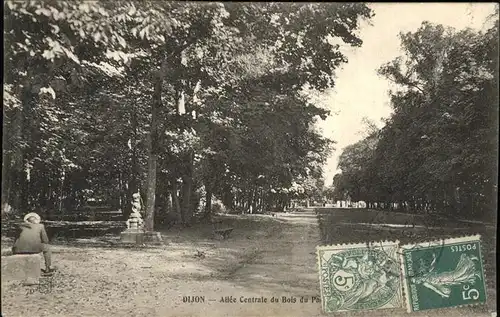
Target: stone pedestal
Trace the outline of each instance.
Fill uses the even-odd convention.
[[[160,233],[152,231],[153,232],[147,232],[143,230],[139,229],[127,229],[121,233],[120,241],[123,243],[138,244],[164,244]]]
[[[144,243],[144,231],[140,229],[126,229],[125,231],[121,232],[120,239],[121,242],[124,243],[140,244]]]
[[[163,241],[160,232],[150,231],[152,232],[144,232],[144,242],[148,244],[163,244]]]
[[[40,254],[31,254],[21,255],[17,254],[15,255],[1,256],[1,273],[2,281],[23,281],[27,283],[31,283],[36,284],[41,276],[41,258]]]

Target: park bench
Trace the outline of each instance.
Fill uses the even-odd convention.
[[[278,212],[279,211],[268,211],[264,212],[265,215],[269,215],[273,217],[276,217]]]
[[[227,227],[223,227],[223,221],[220,219],[213,219],[212,222],[213,228],[213,232],[215,236],[221,239],[227,239],[233,230],[235,228]]]
[[[224,229],[215,229],[214,232],[215,234],[223,239],[227,239],[232,231],[233,231],[233,228],[226,228]]]
[[[3,281],[22,281],[33,284],[37,283],[41,275],[41,259],[40,254],[17,254],[13,255],[1,255],[1,275]]]

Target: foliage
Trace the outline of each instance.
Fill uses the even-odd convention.
[[[497,190],[496,173],[498,130],[498,23],[486,32],[477,32],[470,30],[456,31],[425,22],[415,33],[401,34],[401,42],[405,54],[380,68],[380,74],[393,81],[399,89],[390,93],[394,112],[381,131],[345,149],[338,164],[343,173],[336,178],[338,192],[348,192],[361,199],[385,204],[398,203],[401,209],[435,211],[471,216],[484,215],[493,210]]]
[[[294,194],[313,195],[307,188],[308,179],[318,179],[324,159],[332,144],[314,130],[314,123],[328,115],[326,111],[310,103],[302,88],[321,90],[333,86],[335,69],[347,60],[341,53],[335,39],[357,47],[362,43],[355,32],[361,19],[371,18],[372,12],[365,4],[245,3],[199,3],[136,1],[109,2],[71,0],[67,1],[8,1],[4,4],[6,59],[4,102],[5,125],[2,200],[18,210],[46,209],[52,212],[81,208],[90,197],[118,208],[129,209],[131,194],[138,189],[144,194],[148,186],[146,204],[159,211],[177,213],[177,220],[189,224],[203,194],[209,213],[212,195],[230,207],[256,211],[287,205]],[[292,190],[300,185],[307,190]]]

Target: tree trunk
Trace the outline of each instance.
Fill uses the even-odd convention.
[[[172,195],[173,196],[171,191],[170,191],[168,192],[167,193],[167,207],[166,205],[167,212],[172,212],[173,210],[173,199]]]
[[[60,182],[60,186],[58,196],[58,210],[61,214],[63,210],[63,191],[65,179],[65,172],[63,168],[61,171]]]
[[[253,190],[249,190],[247,191],[246,208],[246,213],[252,213],[253,195]]]
[[[265,212],[267,209],[267,194],[263,188],[262,190],[262,196],[261,200],[262,198],[261,207],[261,212]]]
[[[119,201],[118,203],[120,211],[125,209],[126,199],[126,192],[124,191],[125,187],[123,180],[123,174],[121,170],[120,170],[118,178],[119,190]]]
[[[176,215],[177,220],[180,222],[184,222],[183,216],[179,199],[178,190],[178,186],[176,181],[174,178],[174,180],[172,183],[172,189],[171,193],[174,207],[174,212]]]
[[[146,231],[154,231],[154,216],[155,204],[156,196],[155,198],[156,188],[156,176],[157,162],[157,158],[156,154],[151,153],[149,154],[148,165],[147,192],[147,204],[145,222],[145,227]]]
[[[1,185],[2,183],[1,190],[1,206],[2,216],[6,208],[9,203],[11,183],[11,155],[6,152],[12,149],[8,148],[8,136],[10,132],[6,124],[4,124],[2,130],[3,130],[2,137],[2,176]],[[5,112],[5,107],[3,112],[4,118],[6,117]]]
[[[206,216],[209,216],[211,214],[212,200],[212,189],[210,185],[206,183],[205,186],[206,191],[205,204],[205,209],[204,209]]]
[[[147,204],[145,222],[145,227],[146,231],[154,231],[154,220],[155,202],[156,186],[157,164],[158,137],[157,128],[158,124],[157,119],[157,114],[161,104],[162,84],[162,76],[158,75],[155,79],[155,84],[152,103],[152,113],[150,131],[148,138],[148,166],[147,189]]]
[[[256,188],[254,188],[252,192],[252,213],[257,213],[258,199],[258,189]]]
[[[2,173],[1,200],[1,204],[2,216],[4,212],[5,211],[6,211],[9,204],[10,193],[11,183],[10,159],[10,155],[3,155],[2,164]],[[5,148],[5,140],[4,143],[4,150]]]
[[[183,178],[182,195],[182,212],[184,220],[184,225],[189,226],[191,225],[193,213],[191,209],[191,201],[192,181],[192,177],[188,176],[187,176]]]
[[[133,130],[132,136],[129,140],[131,155],[131,164],[130,175],[128,181],[127,195],[126,200],[124,214],[125,218],[128,218],[132,210],[132,206],[133,194],[139,192],[139,176],[140,172],[138,158],[137,142],[138,140],[138,129],[137,114],[133,108],[131,115],[131,120],[132,132]]]
[[[14,210],[19,211],[24,209],[22,205],[23,197],[23,193],[26,193],[26,189],[24,185],[26,178],[24,174],[24,152],[18,145],[15,151],[15,160],[13,165],[14,183],[15,187],[13,191],[13,204]],[[23,124],[24,114],[24,110],[22,109],[17,112],[14,126],[15,136],[16,140],[23,141],[24,135],[22,126]],[[24,102],[22,107],[25,107]]]

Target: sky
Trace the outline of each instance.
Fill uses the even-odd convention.
[[[377,75],[377,69],[383,64],[401,55],[398,33],[403,32],[413,32],[417,30],[423,21],[449,26],[458,29],[463,29],[468,27],[476,29],[486,29],[489,25],[484,23],[489,15],[494,12],[495,3],[372,3],[368,5],[373,9],[375,14],[370,23],[362,22],[358,32],[364,44],[358,48],[345,48],[345,54],[348,58],[348,62],[336,74],[336,82],[334,88],[317,97],[317,101],[331,111],[331,116],[318,124],[324,135],[336,141],[335,150],[330,156],[324,169],[324,174],[326,185],[331,185],[333,177],[338,172],[337,167],[338,160],[343,148],[360,140],[364,137],[365,125],[361,123],[364,117],[374,121],[380,129],[383,125],[381,118],[388,118],[391,113],[388,91],[390,87],[389,82]]]

